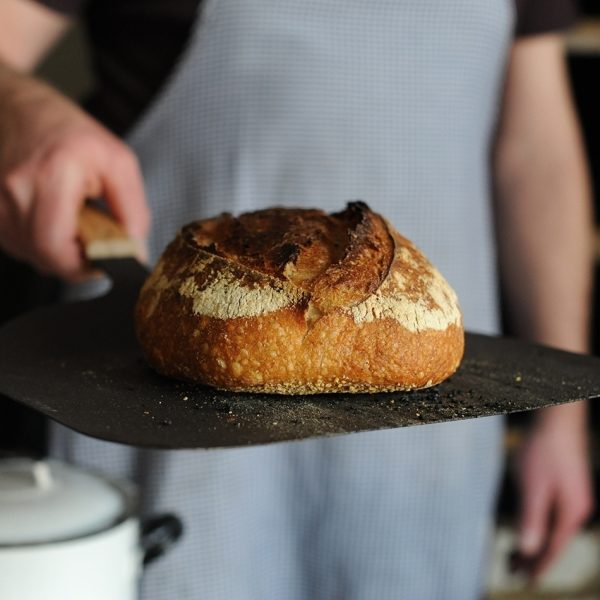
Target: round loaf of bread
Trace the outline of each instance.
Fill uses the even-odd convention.
[[[344,211],[329,215],[320,210],[275,208],[239,215],[225,214],[186,225],[168,247],[141,291],[135,313],[137,335],[148,363],[162,374],[227,390],[289,394],[307,394],[329,392],[374,392],[417,389],[435,385],[455,372],[463,355],[464,337],[461,314],[455,292],[417,248],[363,202],[351,202]]]

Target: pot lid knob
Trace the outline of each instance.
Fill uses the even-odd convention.
[[[40,461],[35,461],[32,466],[32,472],[35,482],[36,486],[43,490],[47,490],[51,488],[53,484],[52,474],[49,466],[46,462]]]

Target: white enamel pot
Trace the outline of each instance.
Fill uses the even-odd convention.
[[[37,461],[22,458],[0,459],[0,600],[135,600],[138,596],[138,585],[143,566],[160,556],[182,534],[182,524],[176,516],[168,514],[142,519],[138,514],[137,500],[134,486],[113,481],[57,461]]]

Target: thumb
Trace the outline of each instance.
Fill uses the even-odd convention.
[[[518,543],[520,553],[525,556],[534,556],[540,552],[545,541],[547,535],[551,506],[551,495],[548,486],[539,485],[539,482],[535,486],[532,481],[526,479],[523,483]]]

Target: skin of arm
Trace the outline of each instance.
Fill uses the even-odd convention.
[[[515,41],[509,61],[502,114],[494,157],[497,227],[499,260],[509,313],[516,333],[524,339],[576,352],[588,352],[593,259],[592,246],[592,214],[589,182],[581,138],[569,90],[561,37],[549,33]],[[587,406],[584,401],[541,410],[535,414],[532,428],[520,454],[521,509],[519,531],[519,552],[527,560],[529,575],[537,579],[556,558],[593,510],[593,500],[587,444]]]
[[[55,274],[65,279],[75,280],[85,275],[86,271],[77,240],[77,223],[79,210],[86,198],[103,197],[115,216],[125,227],[132,237],[142,240],[148,232],[149,217],[140,170],[134,153],[119,139],[59,92],[28,74],[66,30],[69,23],[66,18],[29,0],[1,0],[0,5],[0,247],[8,253],[32,264],[42,272]]]
[[[1,0],[0,5],[0,56],[5,64],[19,72],[31,72],[46,55],[56,42],[62,38],[70,25],[69,19],[60,13],[51,10],[31,0]]]

